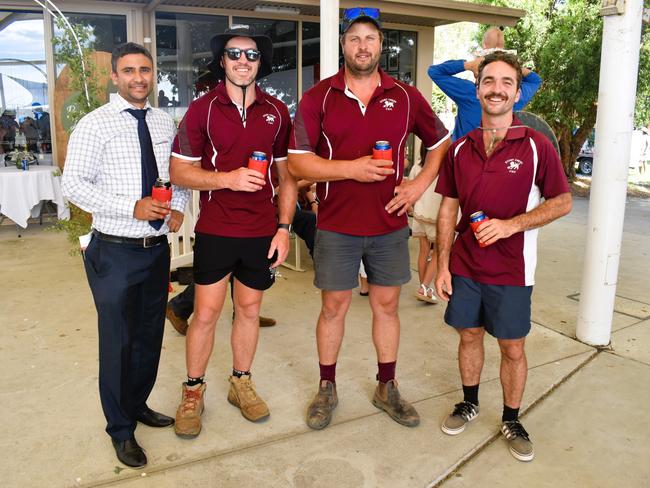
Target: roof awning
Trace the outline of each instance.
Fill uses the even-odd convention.
[[[467,21],[493,25],[512,26],[525,14],[525,10],[486,5],[454,0],[340,0],[340,9],[362,5],[381,8],[382,22],[433,27],[456,22]],[[146,5],[147,10],[152,10],[160,6],[172,6],[195,7],[236,10],[244,12],[255,12],[256,8],[268,13],[275,13],[279,15],[297,15],[318,18],[320,14],[320,0],[113,0],[119,2],[138,3]]]

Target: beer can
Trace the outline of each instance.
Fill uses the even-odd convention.
[[[484,222],[488,221],[489,219],[483,211],[478,211],[470,214],[470,226],[475,235],[479,226]],[[488,244],[483,243],[479,241],[479,247],[486,247]]]
[[[25,171],[29,170],[29,162],[27,158],[23,158],[21,162],[21,167],[23,171]]]
[[[254,151],[249,158],[247,167],[256,171],[264,175],[265,175],[268,169],[268,160],[265,152],[259,151]]]
[[[152,189],[151,195],[153,199],[162,202],[170,202],[172,198],[171,182],[167,181],[163,181],[161,178],[157,178]]]
[[[389,141],[381,140],[375,142],[373,149],[373,159],[378,160],[388,160],[392,161],[392,149]],[[386,167],[392,167],[392,163],[391,165]]]

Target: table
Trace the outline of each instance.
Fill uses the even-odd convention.
[[[12,167],[0,168],[0,213],[15,222],[18,226],[26,228],[28,217],[38,217],[43,201],[51,201],[57,205],[57,215],[59,219],[66,220],[70,219],[70,212],[67,201],[63,196],[61,188],[61,170],[56,166],[31,166],[29,170],[25,171]]]

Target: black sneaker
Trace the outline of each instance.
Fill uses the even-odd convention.
[[[463,402],[457,403],[453,411],[444,421],[441,426],[443,432],[449,435],[456,435],[462,433],[465,429],[467,423],[468,423],[478,416],[480,410],[478,405],[475,405],[470,402],[464,401]]]
[[[517,459],[524,462],[531,461],[534,457],[533,445],[529,438],[528,434],[519,420],[503,422],[501,429],[501,431],[508,441],[510,453]]]

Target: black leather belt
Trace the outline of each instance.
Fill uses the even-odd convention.
[[[93,232],[99,239],[107,242],[132,245],[147,248],[155,247],[163,243],[167,243],[167,235],[155,236],[150,236],[142,238],[132,238],[105,234],[94,230]]]

